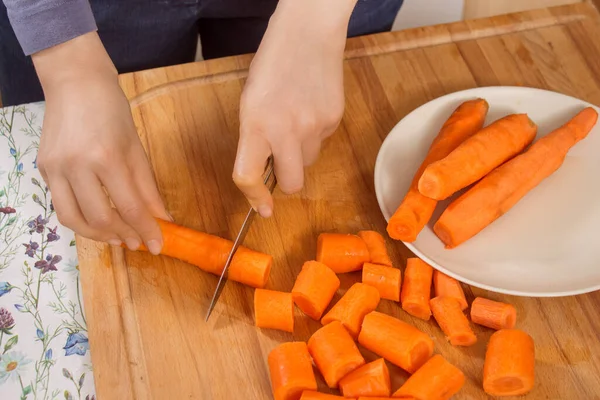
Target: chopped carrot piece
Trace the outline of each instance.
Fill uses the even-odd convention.
[[[468,308],[468,304],[462,287],[460,282],[453,278],[439,271],[435,270],[433,272],[433,279],[436,297],[451,297],[456,299],[459,303],[462,311]]]
[[[365,361],[352,338],[348,332],[339,321],[334,321],[317,330],[308,341],[308,349],[317,367],[323,376],[327,384],[331,388],[336,388],[339,382],[344,376],[365,364]]]
[[[336,273],[345,273],[360,270],[363,264],[370,261],[369,251],[365,242],[358,236],[349,234],[327,233],[323,233],[319,235],[317,243],[317,251],[316,260],[325,264]]]
[[[390,396],[391,388],[389,371],[384,359],[381,358],[370,363],[366,364],[350,373],[341,379],[339,383],[339,388],[345,398],[354,397],[367,396],[371,397],[376,396]]]
[[[438,324],[446,335],[452,345],[457,346],[471,346],[477,342],[477,337],[471,328],[467,318],[461,309],[460,304],[455,298],[449,297],[436,297],[430,301],[432,312]]]
[[[497,330],[502,329],[511,329],[515,327],[517,315],[515,307],[510,304],[502,303],[479,297],[477,297],[473,302],[471,306],[471,319],[474,323]]]
[[[315,320],[319,320],[338,289],[340,285],[340,281],[334,272],[324,264],[316,261],[309,261],[303,264],[302,269],[297,278],[292,291],[292,295],[295,303],[306,315]]]
[[[394,301],[400,301],[401,273],[400,269],[388,266],[365,263],[362,272],[362,283],[366,284],[375,288],[379,291],[380,297]]]
[[[365,315],[377,308],[380,300],[380,296],[378,290],[368,285],[361,283],[354,283],[342,297],[321,320],[322,325],[326,325],[334,321],[339,321],[348,331],[353,338],[357,338]]]
[[[304,390],[317,390],[317,383],[314,374],[310,357],[306,343],[302,342],[288,342],[280,345],[271,351],[268,357],[268,362],[274,399],[277,400],[298,400]]]
[[[488,344],[485,358],[483,376],[483,386],[486,393],[492,396],[519,396],[529,392],[534,388],[535,374],[535,352],[533,339],[525,332],[514,329],[502,329],[492,335]]]
[[[255,322],[257,327],[261,328],[282,330],[289,332],[293,332],[294,328],[293,302],[291,293],[281,292],[263,289],[255,289],[254,301],[255,315]]]
[[[419,258],[409,258],[406,265],[404,281],[401,292],[401,298],[402,308],[411,315],[424,320],[429,320],[431,313],[429,302],[430,296],[433,272],[433,268]]]
[[[328,394],[326,394],[314,391],[304,391],[300,399],[301,400],[349,400],[349,399],[339,396]]]
[[[427,361],[433,355],[434,344],[431,338],[427,335],[413,326],[398,319],[376,311],[373,311],[364,318],[363,324],[357,341],[364,347],[403,369],[411,373],[413,373]]]
[[[434,355],[404,383],[400,389],[393,394],[393,398],[406,399],[433,400],[447,400],[460,391],[465,382],[465,377],[462,371],[447,361],[440,355]]]
[[[389,266],[392,267],[392,262],[388,254],[384,237],[376,231],[359,231],[358,236],[363,239],[367,246],[370,256],[370,262],[376,264]]]

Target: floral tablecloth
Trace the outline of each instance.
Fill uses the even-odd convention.
[[[53,209],[51,198],[36,166],[36,159],[44,110],[44,104],[38,103],[24,106],[0,109],[0,400],[23,399],[95,399],[86,323],[80,290],[78,264],[73,232],[59,225]]]

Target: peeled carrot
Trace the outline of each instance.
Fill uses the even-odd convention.
[[[380,300],[380,296],[378,290],[371,286],[361,283],[355,283],[330,310],[321,320],[322,325],[326,325],[335,321],[339,321],[348,331],[353,338],[357,339],[365,315],[376,309]]]
[[[414,242],[419,233],[429,221],[438,202],[423,195],[418,191],[418,182],[423,172],[428,165],[445,157],[466,139],[480,130],[484,123],[489,106],[484,99],[476,99],[462,103],[444,124],[437,136],[429,148],[428,153],[415,175],[408,192],[394,214],[388,222],[387,231],[391,238],[408,242]]]
[[[367,246],[370,256],[370,262],[376,264],[390,266],[392,266],[392,262],[388,254],[384,237],[376,231],[359,231],[358,236],[363,239]]]
[[[447,400],[460,391],[465,382],[465,377],[462,371],[450,363],[439,354],[434,356],[429,360],[406,381],[399,390],[394,393],[392,397],[403,399],[434,400]]]
[[[434,232],[443,241],[447,248],[453,248],[468,240],[508,211],[512,207],[532,189],[558,169],[562,164],[570,148],[587,136],[597,121],[598,113],[592,108],[586,108],[564,125],[536,142],[524,153],[518,156],[491,172],[473,187],[448,206],[440,218],[434,226]]]
[[[457,346],[471,346],[477,342],[477,337],[471,328],[467,318],[461,309],[460,303],[454,298],[450,297],[437,297],[430,300],[431,309],[438,324],[449,340],[452,345]]]
[[[299,400],[303,391],[308,390],[317,390],[317,385],[311,360],[306,343],[302,342],[288,342],[280,345],[271,351],[268,357],[268,362],[271,380],[273,394],[275,400]]]
[[[439,271],[434,270],[433,275],[433,279],[436,297],[451,297],[456,299],[460,305],[462,311],[469,307],[462,287],[459,281]]]
[[[402,286],[401,295],[402,308],[411,315],[424,320],[429,320],[431,313],[429,301],[430,296],[433,272],[433,268],[419,258],[408,258],[405,271],[404,282]]]
[[[297,277],[292,292],[293,300],[302,311],[311,318],[315,320],[319,320],[336,292],[340,285],[340,281],[334,272],[324,264],[316,261],[309,261],[304,263],[301,271]]]
[[[255,321],[257,327],[261,328],[282,330],[289,332],[293,332],[294,328],[293,302],[291,293],[281,292],[263,289],[256,289],[254,297]]]
[[[533,339],[525,332],[514,329],[504,329],[496,332],[491,336],[486,353],[483,374],[483,386],[486,393],[493,396],[518,396],[529,392],[534,387],[535,375],[535,352]]]
[[[368,248],[365,242],[358,236],[349,234],[323,233],[319,235],[317,243],[317,251],[316,260],[325,264],[336,273],[343,273],[361,270],[363,263],[371,261]]]
[[[314,391],[304,391],[301,396],[300,400],[349,400],[349,399],[339,396],[328,394],[326,394]]]
[[[471,306],[471,319],[474,323],[488,327],[496,330],[503,329],[513,329],[516,323],[516,308],[510,304],[502,303],[479,297],[477,297],[473,302]]]
[[[425,363],[433,355],[434,344],[431,338],[427,335],[413,326],[395,318],[379,312],[373,311],[367,315],[364,319],[361,331],[358,338],[358,342],[364,347],[403,369],[411,373],[413,373]]]
[[[388,266],[365,263],[362,272],[362,283],[366,284],[375,288],[379,291],[380,297],[394,301],[399,301],[400,297],[401,279],[401,273],[400,269]]]
[[[318,330],[312,335],[308,341],[308,349],[317,367],[323,376],[327,384],[331,388],[338,387],[338,383],[344,376],[365,364],[365,361],[349,333],[339,321],[334,321]]]
[[[341,379],[339,383],[339,388],[345,398],[354,397],[367,396],[371,397],[376,396],[390,396],[391,388],[389,371],[384,359],[382,358],[365,365],[353,371]]]
[[[163,246],[160,254],[178,259],[198,267],[204,271],[220,276],[222,272],[233,244],[231,241],[178,225],[161,219],[157,219],[163,238]],[[268,281],[272,262],[272,256],[254,251],[244,247],[239,247],[233,259],[228,272],[228,279],[257,288],[263,288]],[[137,250],[148,251],[143,245]]]
[[[500,119],[484,128],[461,144],[445,158],[429,165],[425,170],[418,183],[419,193],[436,200],[443,200],[460,190],[479,180],[495,168],[517,155],[534,140],[537,132],[537,125],[525,114],[513,114]]]

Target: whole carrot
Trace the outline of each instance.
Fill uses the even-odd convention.
[[[362,283],[366,284],[375,288],[379,291],[380,297],[394,301],[400,301],[401,277],[401,273],[400,269],[388,266],[365,263],[362,272]]]
[[[473,302],[471,306],[471,319],[474,323],[494,329],[511,329],[515,326],[517,314],[515,307],[510,304],[502,303],[479,297],[477,297]]]
[[[339,385],[340,390],[345,398],[354,398],[362,396],[367,396],[371,397],[380,396],[389,396],[391,391],[389,371],[384,359],[380,358],[357,369],[347,375],[340,380]]]
[[[255,289],[254,301],[255,317],[255,325],[260,328],[281,330],[289,332],[293,332],[294,328],[293,302],[291,293],[282,292],[263,289]]]
[[[429,300],[430,296],[433,272],[433,268],[419,258],[409,258],[406,265],[404,281],[401,292],[401,302],[403,310],[416,317],[425,320],[429,320],[431,313]]]
[[[377,232],[373,231],[359,231],[358,236],[363,239],[367,246],[370,256],[370,262],[374,264],[384,265],[392,267],[392,262],[387,251],[385,240],[383,236]]]
[[[370,255],[366,243],[358,235],[331,233],[323,233],[319,235],[317,243],[317,251],[316,260],[326,265],[336,273],[345,273],[360,270],[363,264],[370,261]]]
[[[532,189],[558,169],[562,164],[570,148],[587,136],[597,121],[598,114],[593,108],[589,107],[579,113],[564,125],[537,141],[524,153],[507,162],[490,173],[469,190],[448,206],[434,226],[434,232],[448,248],[454,248],[474,236],[508,211]]]
[[[500,119],[484,128],[461,144],[446,157],[428,166],[423,173],[418,184],[419,192],[425,196],[438,200],[444,200],[456,192],[479,180],[495,168],[519,153],[534,140],[537,132],[537,125],[530,120],[526,114],[513,114]]]
[[[319,320],[338,289],[340,285],[340,281],[334,272],[324,264],[316,261],[309,261],[304,263],[301,271],[297,277],[292,291],[292,295],[295,303],[306,315],[315,320]]]
[[[434,270],[433,275],[433,279],[436,297],[451,297],[456,299],[459,303],[462,310],[468,309],[468,304],[462,287],[460,283],[455,279],[439,271]]]
[[[432,311],[435,319],[442,330],[446,335],[451,344],[455,346],[471,346],[477,342],[477,337],[471,328],[467,318],[461,309],[460,304],[455,298],[449,297],[436,297],[430,301]]]
[[[415,241],[419,233],[429,221],[438,202],[423,195],[418,191],[418,182],[423,172],[428,165],[445,157],[466,139],[480,130],[484,123],[489,107],[488,103],[482,99],[476,99],[465,102],[458,106],[443,126],[429,148],[428,153],[415,175],[408,191],[398,208],[388,222],[387,231],[391,238],[408,242]]]
[[[447,400],[459,392],[465,382],[465,377],[462,371],[447,361],[440,355],[435,355],[411,376],[407,380],[398,391],[393,394],[393,398],[406,399],[431,400]]]
[[[306,343],[302,342],[288,342],[280,345],[271,351],[268,357],[268,362],[271,380],[273,395],[275,400],[298,400],[304,390],[317,390],[317,385],[310,357]]]

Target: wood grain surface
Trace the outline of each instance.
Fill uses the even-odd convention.
[[[321,232],[354,232],[363,228],[385,232],[386,223],[379,210],[374,193],[373,174],[376,156],[384,138],[394,125],[411,110],[443,94],[478,86],[519,85],[551,89],[600,105],[600,19],[596,10],[587,3],[354,39],[348,42],[345,69],[346,113],[337,133],[323,145],[321,160],[306,172],[306,188],[299,195],[285,196],[276,191],[274,218],[255,220],[245,245],[273,255],[275,262],[268,288],[289,291],[304,261],[315,258],[316,236]],[[253,289],[229,282],[209,323],[203,319],[218,279],[192,266],[172,259],[125,251],[78,238],[80,267],[98,399],[234,399],[261,400],[271,398],[266,356],[277,344],[292,340],[307,340],[320,324],[297,314],[295,334],[255,329],[253,325]],[[134,120],[153,167],[167,207],[178,223],[230,239],[237,233],[248,205],[230,180],[238,133],[238,104],[251,56],[243,56],[123,75],[120,81],[132,105]],[[480,295],[514,304],[519,312],[518,327],[534,336],[537,353],[536,387],[527,399],[600,400],[600,293],[554,299],[517,298],[467,287],[469,301]],[[422,322],[404,313],[397,304],[384,299],[378,309],[413,324],[433,336],[437,350],[466,373],[467,383],[457,399],[487,399],[481,388],[484,351],[491,331],[476,327],[479,343],[463,350],[449,345],[435,322]],[[389,245],[396,266],[403,269],[410,252],[399,242]],[[359,274],[345,274],[335,302],[351,284],[361,278]],[[392,368],[394,391],[408,376],[396,367]],[[327,390],[319,377],[320,390]],[[369,361],[375,356],[365,351]]]

